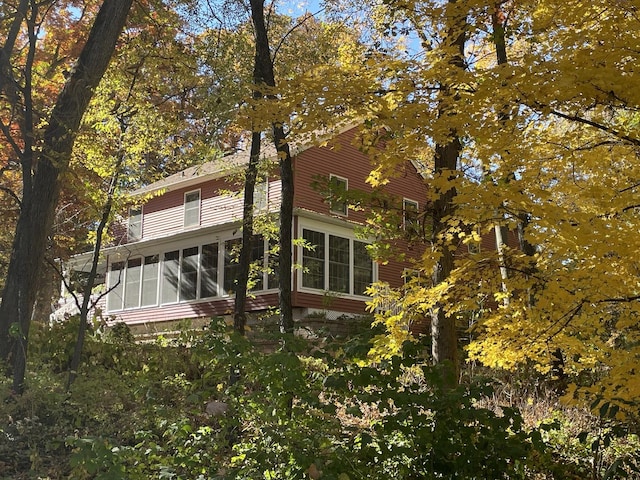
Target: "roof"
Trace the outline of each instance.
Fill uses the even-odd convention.
[[[250,150],[244,150],[233,154],[220,157],[208,162],[193,166],[131,192],[131,196],[142,196],[179,189],[210,179],[217,179],[238,171],[249,163]],[[312,147],[324,139],[333,135],[340,134],[356,126],[350,123],[336,129],[319,132],[313,132],[309,137],[308,141],[301,143],[290,143],[291,154],[296,155]],[[277,152],[272,142],[264,141],[261,146],[261,159],[277,159]]]
[[[242,151],[237,153],[217,158],[211,161],[186,168],[186,169],[157,181],[131,192],[131,196],[143,196],[161,191],[165,192],[185,187],[193,183],[198,183],[205,179],[213,179],[223,177],[237,171],[248,164],[250,154],[249,151]],[[275,148],[270,149],[263,144],[261,156],[265,158],[271,158],[274,156]]]

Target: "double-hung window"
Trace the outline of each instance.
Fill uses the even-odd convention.
[[[309,229],[303,229],[303,238],[306,244],[303,248],[302,257],[303,270],[302,275],[302,286],[306,288],[323,290],[353,295],[364,295],[367,287],[373,282],[373,264],[366,248],[367,244],[351,238],[316,231]]]
[[[142,237],[143,214],[142,207],[129,207],[129,213],[127,235],[129,242],[140,240]]]
[[[200,224],[200,190],[197,190],[185,193],[184,198],[184,226],[186,227],[198,225]]]
[[[262,182],[256,183],[254,190],[254,213],[258,214],[266,212],[268,209],[268,181],[264,181]]]

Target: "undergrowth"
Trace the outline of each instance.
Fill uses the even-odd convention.
[[[563,406],[542,380],[522,374],[510,376],[489,371],[483,379],[476,375],[454,390],[442,384],[443,373],[430,365],[419,345],[408,345],[403,355],[374,365],[364,360],[370,334],[339,342],[310,342],[296,338],[283,338],[276,352],[263,352],[214,321],[204,334],[138,345],[124,326],[108,335],[93,334],[87,339],[82,368],[70,392],[65,392],[66,372],[74,337],[71,323],[39,328],[32,334],[27,392],[18,398],[11,394],[9,380],[0,379],[0,479],[340,479],[499,479],[593,479],[638,478],[640,445],[633,422],[623,422],[607,411],[597,412]],[[225,413],[207,414],[213,401]]]

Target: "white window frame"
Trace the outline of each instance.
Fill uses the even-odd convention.
[[[340,210],[334,209],[334,202],[331,198],[333,194],[332,190],[332,186],[334,179],[340,182],[344,182],[344,190],[348,192],[348,180],[347,178],[332,174],[330,174],[329,179],[329,192],[330,196],[329,201],[329,208],[331,213],[343,216],[348,216],[348,203],[345,201],[340,203],[344,207]]]
[[[183,221],[183,225],[185,228],[199,226],[201,222],[201,206],[202,200],[201,189],[196,189],[184,193],[184,204]],[[195,201],[189,202],[187,200],[187,196],[197,193],[198,197],[197,204],[195,207],[189,205],[197,203]],[[188,222],[190,215],[193,211],[197,212],[196,218],[192,222]]]
[[[124,293],[126,269],[126,258],[118,261],[109,263],[109,269],[108,269],[106,282],[107,292],[107,296],[105,305],[108,312],[114,312],[123,310],[124,302]],[[119,306],[116,307],[113,305],[114,301],[113,295],[118,294],[119,302]],[[120,263],[121,267],[117,270],[113,270],[113,266]]]

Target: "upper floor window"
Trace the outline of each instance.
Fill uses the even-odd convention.
[[[142,207],[129,207],[129,214],[127,234],[129,241],[134,241],[142,239],[142,224],[143,216]]]
[[[411,200],[407,199],[403,199],[403,227],[405,231],[413,234],[419,232],[419,217],[418,219],[419,207],[418,202]]]
[[[330,175],[329,192],[329,198],[330,212],[347,216],[347,202],[345,196],[348,186],[348,179],[332,175]]]
[[[268,207],[268,181],[256,183],[254,190],[254,213],[258,214],[267,211]]]
[[[477,254],[481,252],[481,231],[480,227],[476,227],[472,233],[471,239],[467,244],[468,252],[471,254]]]
[[[184,227],[192,226],[200,224],[200,190],[197,190],[185,193],[184,200]]]

